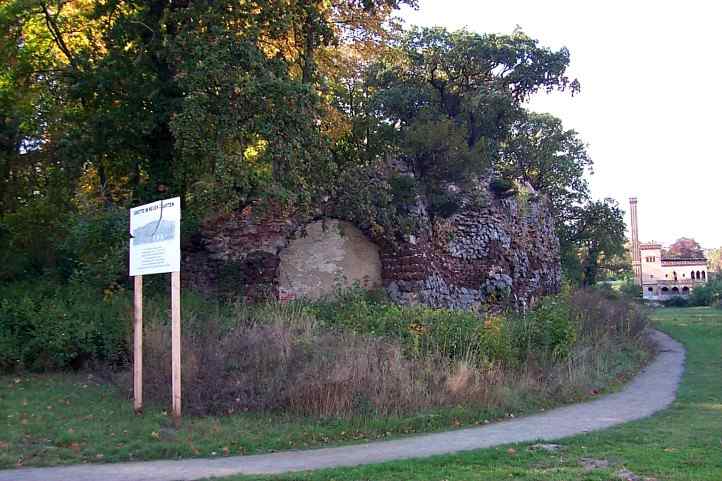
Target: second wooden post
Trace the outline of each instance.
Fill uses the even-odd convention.
[[[180,272],[176,271],[171,273],[171,288],[172,346],[172,414],[178,423],[181,415],[181,328],[180,283]]]

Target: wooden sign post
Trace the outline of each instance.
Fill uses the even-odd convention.
[[[180,293],[181,289],[180,284],[180,272],[171,272],[171,312],[172,324],[171,328],[172,342],[172,413],[176,420],[179,420],[181,415],[181,326]]]
[[[134,299],[133,322],[134,331],[133,362],[133,389],[134,397],[133,406],[136,413],[141,413],[143,409],[143,354],[142,350],[143,316],[142,312],[143,296],[143,275],[171,272],[171,302],[172,414],[178,424],[181,414],[181,322],[180,245],[180,198],[175,197],[130,209],[130,276],[134,276]]]
[[[134,300],[133,323],[134,330],[133,345],[133,372],[134,410],[137,414],[142,412],[143,405],[142,388],[142,367],[143,363],[142,342],[143,336],[142,307],[143,301],[142,290],[143,286],[141,274],[134,277]]]

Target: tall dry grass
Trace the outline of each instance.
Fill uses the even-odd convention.
[[[522,405],[525,399],[541,397],[561,401],[572,400],[586,390],[603,387],[602,383],[630,366],[619,365],[619,352],[636,342],[646,322],[643,312],[632,305],[590,291],[576,293],[563,311],[577,331],[576,340],[564,357],[525,355],[523,364],[481,355],[472,340],[466,354],[452,359],[443,349],[409,353],[408,344],[389,336],[377,336],[331,328],[317,321],[312,311],[298,305],[269,305],[252,309],[240,305],[230,322],[206,322],[201,326],[190,322],[183,339],[183,389],[184,409],[198,415],[216,415],[247,411],[278,411],[302,415],[329,417],[346,417],[365,414],[382,416],[410,414],[440,407],[462,406],[505,407]],[[145,390],[147,399],[168,404],[171,368],[169,328],[155,323],[145,331]],[[519,336],[519,318],[512,316],[501,320],[509,326],[489,326],[497,336]]]

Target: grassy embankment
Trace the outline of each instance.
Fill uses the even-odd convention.
[[[441,456],[423,460],[404,461],[356,468],[331,470],[272,478],[280,480],[335,481],[369,480],[384,481],[416,479],[431,480],[465,480],[492,481],[496,480],[535,481],[606,481],[614,479],[655,479],[661,481],[721,481],[722,474],[722,311],[708,308],[660,309],[653,314],[658,326],[683,343],[687,349],[686,370],[675,402],[670,408],[648,419],[607,430],[562,440],[560,451],[555,453],[529,449],[529,445],[512,445],[455,455]],[[593,459],[609,466],[598,470],[585,468]],[[638,477],[620,477],[624,470]],[[251,478],[233,477],[238,481]]]
[[[287,402],[287,406],[320,412],[318,393],[330,385],[309,380],[309,364],[324,370],[357,367],[359,358],[375,369],[371,374],[354,370],[356,389],[367,389],[388,374],[398,375],[404,386],[416,386],[431,373],[444,374],[430,386],[440,398],[429,401],[427,391],[413,393],[399,392],[401,402],[417,403],[403,410],[382,415],[371,405],[350,406],[356,413],[349,416],[300,415],[277,409],[248,412],[237,408],[231,416],[187,416],[177,431],[162,404],[147,403],[144,416],[134,416],[128,397],[116,388],[87,373],[22,374],[0,378],[0,467],[233,455],[362,442],[479,424],[514,415],[520,415],[597,395],[599,391],[616,388],[638,369],[645,356],[630,338],[607,337],[593,330],[604,324],[603,331],[629,328],[627,322],[600,323],[601,317],[620,319],[630,306],[611,303],[592,293],[579,293],[573,302],[587,307],[594,299],[599,310],[572,310],[565,301],[549,299],[531,317],[517,320],[497,318],[480,324],[472,315],[422,309],[403,309],[358,298],[317,311],[319,322],[325,317],[352,330],[339,336],[321,326],[311,332],[303,331],[297,341],[284,348],[301,356],[284,360],[267,356],[278,351],[274,346],[290,332],[264,323],[253,323],[231,337],[223,334],[221,339],[201,337],[201,344],[191,345],[186,360],[196,359],[196,375],[184,367],[184,379],[192,397],[199,407],[210,407],[201,397],[218,388],[215,373],[227,374],[228,358],[244,363],[221,381],[236,381],[260,369],[273,375],[281,388],[301,385],[309,403],[299,405],[294,398],[260,395],[250,399]],[[473,367],[464,358],[451,362],[428,356],[439,352],[454,353],[457,348],[463,353],[474,335],[480,353],[492,348],[509,359],[522,353],[537,353],[545,345],[550,352],[569,345],[567,360],[548,362],[535,358],[515,368]],[[169,349],[152,335],[147,336],[148,355],[156,353],[148,369],[148,384],[166,393],[169,384],[161,377],[151,378]],[[352,332],[384,332],[401,341],[406,348],[358,335]],[[477,376],[483,368],[494,374],[492,385]],[[529,337],[522,347],[512,345],[520,332]],[[462,398],[446,397],[447,391],[461,386]],[[345,406],[346,393],[339,392],[334,406]],[[210,364],[218,366],[199,376],[197,367]],[[382,372],[373,366],[387,366],[391,360],[394,369]],[[380,399],[393,409],[395,398],[369,398]],[[192,379],[211,383],[209,391],[201,384],[193,385]],[[270,314],[288,317],[290,312],[271,310]],[[567,320],[574,311],[579,327]],[[249,335],[258,341],[255,346],[248,346]],[[218,398],[226,413],[227,398]],[[274,378],[265,376],[258,387]],[[407,361],[401,353],[410,351]]]

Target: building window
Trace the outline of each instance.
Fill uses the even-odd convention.
[[[693,270],[691,273],[691,279],[694,279],[695,277],[695,273]]]
[[[706,275],[705,271],[702,271],[702,280],[706,280]]]
[[[652,287],[648,287],[648,292],[653,292],[653,288]]]

